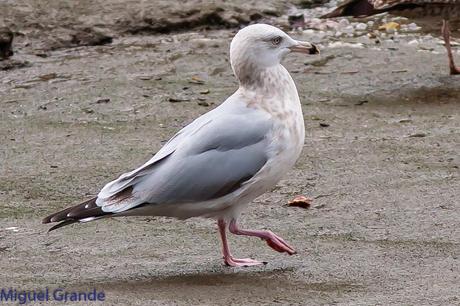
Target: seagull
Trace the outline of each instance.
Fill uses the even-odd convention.
[[[319,54],[318,48],[310,43],[295,40],[278,28],[264,24],[254,24],[241,29],[232,40],[230,47],[230,58],[233,71],[239,82],[239,89],[218,107],[199,117],[172,137],[151,159],[133,171],[125,173],[105,185],[96,197],[43,218],[43,223],[58,222],[50,231],[76,222],[86,222],[110,217],[131,216],[164,216],[182,219],[200,217],[216,219],[221,238],[224,264],[235,267],[250,266],[266,263],[249,258],[237,259],[231,254],[227,241],[227,229],[231,234],[260,237],[274,250],[292,255],[296,252],[285,240],[270,231],[241,229],[236,221],[244,208],[254,199],[272,188],[294,164],[300,155],[304,142],[304,120],[297,90],[293,80],[281,61],[290,52],[309,54]]]
[[[359,17],[365,17],[387,12],[391,14],[421,21],[433,23],[438,19],[442,19],[442,27],[441,31],[444,39],[448,57],[450,72],[451,75],[460,74],[460,69],[455,65],[450,40],[451,35],[449,21],[460,21],[460,0],[350,0],[343,3],[331,12],[320,18],[329,18],[346,16]]]

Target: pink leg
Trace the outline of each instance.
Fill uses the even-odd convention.
[[[460,69],[455,66],[453,55],[451,48],[450,37],[450,32],[449,23],[447,20],[443,20],[442,32],[445,42],[445,46],[447,50],[448,57],[450,70],[450,74],[453,75],[460,74]]]
[[[280,237],[270,231],[251,230],[247,230],[239,229],[236,223],[236,219],[232,219],[229,225],[229,231],[234,234],[239,235],[253,236],[258,237],[266,241],[267,244],[273,249],[279,252],[285,252],[291,255],[296,253],[294,249],[290,246]]]
[[[226,236],[226,224],[224,220],[220,219],[218,221],[218,225],[223,247],[223,255],[224,261],[227,266],[238,267],[244,267],[258,265],[262,264],[266,264],[266,263],[255,260],[249,258],[239,259],[233,257],[230,252]]]

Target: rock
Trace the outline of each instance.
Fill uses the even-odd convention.
[[[300,28],[304,28],[305,26],[305,19],[303,13],[300,13],[298,14],[289,15],[288,17],[288,21],[290,26],[295,29]]]
[[[407,25],[407,29],[410,31],[418,31],[422,28],[421,27],[414,23],[411,23]]]
[[[0,28],[0,61],[6,59],[10,57],[14,54],[12,47],[12,44],[14,36],[13,32],[7,28]]]
[[[354,27],[351,25],[350,25],[346,26],[346,27],[342,29],[342,32],[348,34],[352,34],[354,31]]]
[[[367,29],[367,24],[363,23],[358,23],[356,26],[356,30],[363,31]]]

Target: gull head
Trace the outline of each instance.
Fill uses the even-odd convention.
[[[284,57],[291,52],[297,52],[307,54],[318,54],[319,50],[316,46],[308,42],[298,41],[292,38],[284,32],[276,27],[265,24],[254,24],[241,29],[235,36],[232,41],[230,47],[230,57],[232,68],[235,74],[240,80],[245,71],[254,71],[267,68],[274,66],[279,65]]]

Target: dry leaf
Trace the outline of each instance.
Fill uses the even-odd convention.
[[[298,207],[305,208],[305,209],[309,208],[312,203],[313,200],[302,195],[298,196],[297,196],[292,200],[288,202],[288,206],[294,207]]]
[[[398,30],[400,28],[400,24],[399,24],[395,22],[389,22],[387,23],[382,25],[377,29],[382,30],[387,30],[385,31],[392,30]]]
[[[196,84],[200,84],[200,85],[205,83],[206,82],[197,76],[192,76],[190,80],[189,79],[189,83]]]
[[[39,77],[40,80],[47,81],[53,79],[54,79],[58,76],[57,75],[56,73],[51,73],[47,74],[41,75]]]

